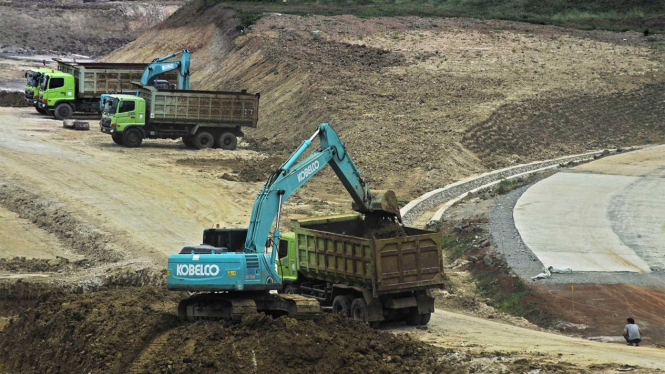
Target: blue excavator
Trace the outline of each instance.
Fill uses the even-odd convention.
[[[141,84],[144,86],[154,86],[158,76],[164,73],[177,70],[178,72],[178,81],[177,90],[189,90],[190,64],[190,52],[186,49],[182,49],[181,51],[170,54],[166,56],[154,59],[145,69],[141,79]],[[180,55],[180,61],[167,61],[169,60]]]
[[[182,49],[181,51],[173,53],[163,57],[156,58],[147,66],[142,75],[141,82],[142,86],[153,86],[159,90],[164,89],[170,89],[189,90],[190,64],[190,52],[186,49]],[[178,82],[176,87],[167,80],[161,79],[156,79],[162,74],[177,70],[178,72]],[[110,93],[100,95],[100,111],[103,111],[105,105]],[[136,95],[136,91],[121,91],[112,93]],[[179,55],[181,56],[179,61],[167,61]]]
[[[168,258],[167,285],[168,290],[202,292],[180,302],[178,308],[179,317],[184,320],[204,319],[211,318],[238,322],[246,313],[264,312],[275,316],[286,315],[300,319],[315,318],[321,313],[318,300],[295,294],[277,294],[283,285],[276,266],[280,230],[280,221],[283,203],[312,177],[329,164],[353,199],[353,209],[365,215],[367,221],[379,222],[383,220],[401,221],[397,199],[392,191],[370,191],[368,184],[355,165],[335,130],[328,123],[321,123],[311,137],[303,142],[297,150],[272,174],[257,195],[247,229],[210,228],[204,231],[202,245],[183,247],[179,254],[173,254]],[[320,146],[299,160],[317,137],[320,141]],[[271,237],[273,223],[275,228]]]

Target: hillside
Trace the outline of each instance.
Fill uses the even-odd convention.
[[[625,31],[629,30],[640,31],[648,30],[652,33],[665,31],[665,3],[657,0],[589,0],[585,1],[565,0],[465,0],[444,1],[424,0],[347,0],[342,2],[333,0],[293,0],[278,2],[273,0],[253,1],[219,0],[207,0],[207,4],[224,3],[230,7],[245,9],[249,8],[266,12],[278,12],[296,14],[311,14],[330,15],[351,14],[363,17],[392,16],[445,17],[467,17],[483,19],[499,19],[570,27],[588,30],[598,29],[618,31]]]
[[[95,56],[106,54],[134,39],[147,29],[163,21],[182,4],[182,0],[158,1],[154,0],[138,1],[91,2],[66,0],[38,0],[34,1],[17,0],[0,3],[0,53],[44,53],[49,54],[74,53]]]
[[[382,17],[361,19],[354,16],[304,16],[266,13],[243,33],[238,33],[240,21],[247,22],[247,11],[234,18],[234,11],[209,1],[198,0],[188,3],[167,20],[105,58],[110,61],[149,61],[154,57],[185,48],[192,50],[192,86],[198,89],[261,91],[261,117],[258,129],[247,132],[246,146],[271,154],[286,154],[293,150],[319,122],[330,122],[341,134],[360,169],[379,187],[396,189],[404,199],[467,176],[493,168],[597,148],[663,141],[663,119],[654,115],[663,104],[663,50],[654,45],[654,39],[635,32],[584,31],[504,21],[485,21],[461,18]]]

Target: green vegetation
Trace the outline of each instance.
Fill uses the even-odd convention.
[[[665,32],[665,2],[658,0],[590,0],[586,1],[568,0],[350,0],[288,0],[286,2],[271,0],[239,1],[229,0],[205,0],[230,4],[237,8],[252,7],[257,10],[298,14],[318,14],[327,15],[352,14],[361,17],[401,16],[442,17],[468,17],[484,19],[497,19],[556,25],[584,29],[603,29],[617,31],[636,30],[641,32],[647,29],[651,32]]]

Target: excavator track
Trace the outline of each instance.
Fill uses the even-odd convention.
[[[178,308],[178,314],[181,320],[192,320],[207,319],[224,320],[230,322],[238,322],[242,320],[243,316],[259,312],[277,316],[287,316],[298,319],[316,319],[323,313],[317,300],[299,295],[273,294],[268,292],[242,293],[216,293],[198,294],[180,302]]]

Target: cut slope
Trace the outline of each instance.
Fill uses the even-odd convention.
[[[540,112],[543,104],[556,100],[567,106],[566,98],[575,95],[587,95],[592,98],[629,90],[640,90],[645,83],[665,81],[665,74],[658,66],[663,57],[659,50],[649,50],[638,34],[572,31],[559,28],[498,21],[401,17],[360,19],[352,16],[301,16],[266,14],[242,35],[235,29],[239,21],[224,5],[206,6],[203,1],[193,1],[182,8],[166,21],[108,57],[112,61],[147,60],[183,48],[192,49],[192,86],[203,89],[246,90],[262,93],[259,127],[246,133],[251,146],[272,153],[288,153],[307,137],[320,121],[330,122],[341,135],[358,166],[376,187],[395,189],[401,197],[408,198],[466,176],[484,171],[486,167],[558,155],[597,145],[580,142],[569,149],[549,140],[565,134],[564,139],[588,139],[586,127],[579,125],[586,117],[576,116],[559,125],[543,128],[531,116]],[[603,143],[658,141],[643,118],[627,116],[605,118]],[[496,113],[524,100],[534,103],[514,121],[516,130],[508,136],[495,126],[485,132],[477,130]],[[639,95],[625,95],[616,100],[628,100],[627,107],[642,99]],[[587,112],[597,101],[589,100],[579,110]],[[634,128],[629,134],[619,133],[625,126]]]

